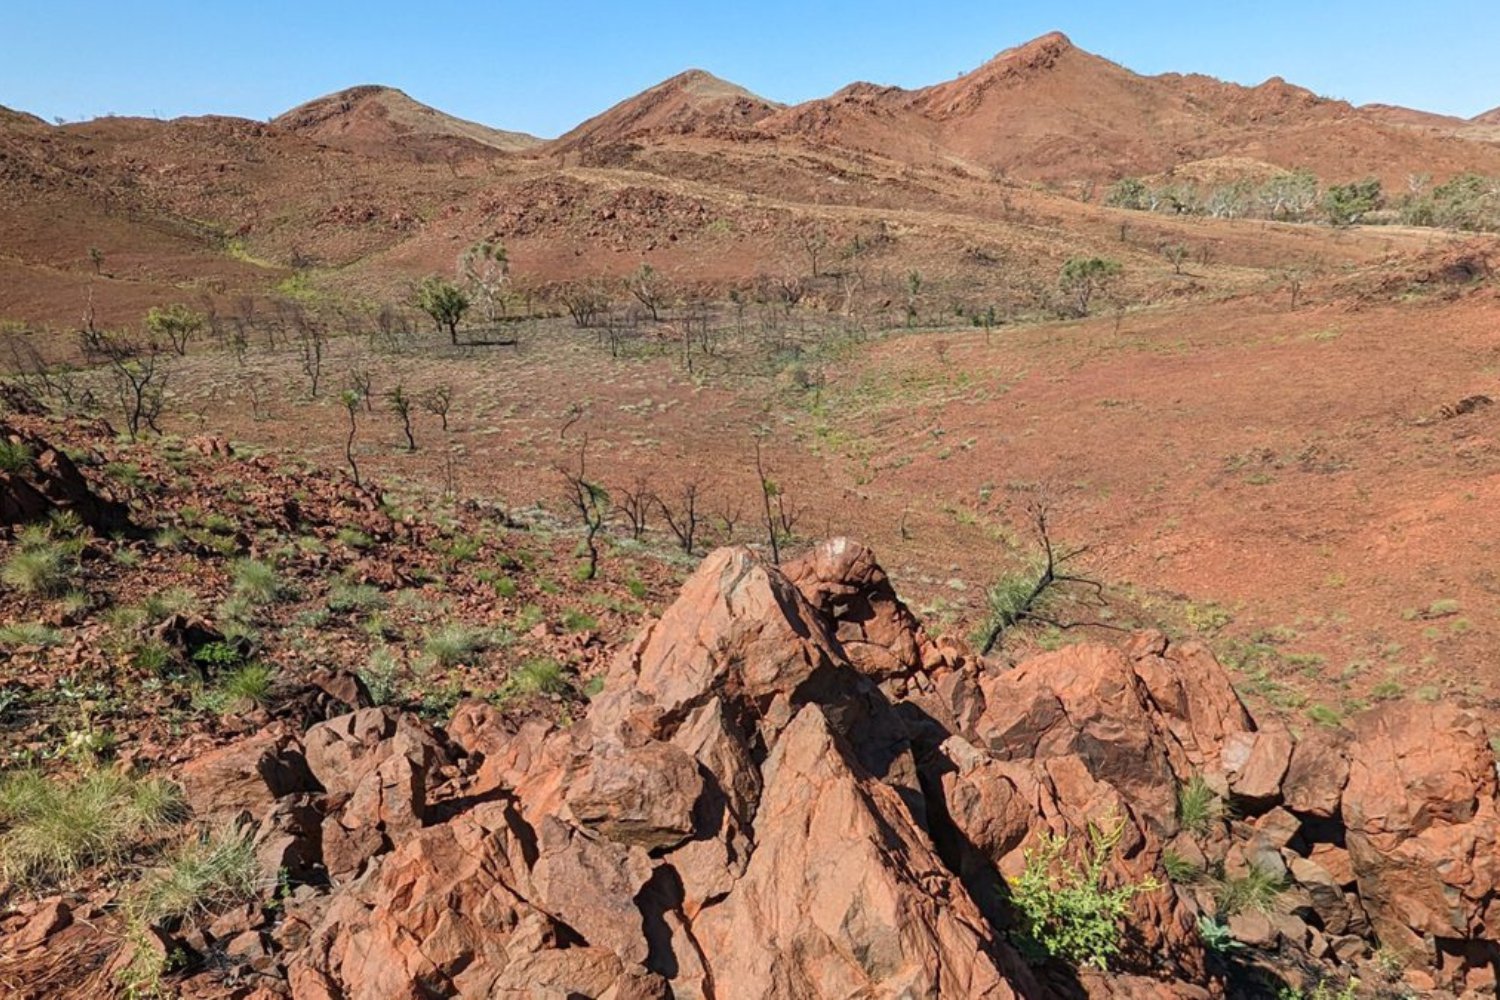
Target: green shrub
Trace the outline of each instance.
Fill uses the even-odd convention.
[[[67,591],[74,567],[65,547],[51,542],[41,545],[24,546],[9,558],[0,569],[0,581],[23,594],[38,596],[54,596]]]
[[[1204,835],[1224,817],[1224,803],[1201,776],[1195,774],[1186,782],[1179,785],[1177,795],[1177,815],[1182,828],[1196,835]]]
[[[562,624],[565,630],[571,632],[580,632],[596,630],[598,626],[597,620],[588,614],[569,608],[562,617]]]
[[[1221,954],[1226,954],[1243,948],[1242,943],[1233,938],[1227,925],[1206,914],[1201,914],[1196,921],[1199,934],[1205,946],[1211,951]]]
[[[373,545],[373,539],[368,535],[357,529],[350,527],[343,527],[336,532],[336,540],[342,544],[355,549],[361,550],[369,548]]]
[[[0,777],[0,871],[8,881],[31,885],[50,884],[70,877],[92,864],[119,860],[151,832],[182,817],[181,797],[176,787],[161,779],[138,779],[110,770],[94,770],[71,782],[28,770]]]
[[[365,685],[375,705],[393,704],[400,699],[400,676],[403,668],[400,661],[386,646],[381,646],[373,651],[366,666],[358,672],[358,676]]]
[[[139,644],[133,653],[132,662],[138,668],[158,675],[167,673],[175,658],[175,651],[162,640],[150,639]]]
[[[561,695],[571,691],[571,685],[561,664],[549,659],[535,658],[524,662],[513,671],[507,681],[495,694],[493,700],[501,704],[519,697]]]
[[[257,897],[263,882],[259,863],[249,831],[228,829],[183,843],[166,860],[162,867],[148,874],[125,898],[126,942],[131,949],[129,960],[116,971],[117,979],[127,997],[164,996],[163,979],[177,960],[174,954],[164,955],[152,945],[151,926],[217,912]]]
[[[337,581],[330,587],[326,602],[329,610],[338,613],[366,613],[386,607],[386,600],[379,588],[373,585]]]
[[[1176,885],[1191,885],[1201,880],[1204,872],[1201,867],[1171,850],[1167,849],[1163,852],[1162,859],[1163,868],[1169,880]]]
[[[215,912],[233,904],[255,898],[262,882],[260,866],[249,831],[228,829],[187,841],[170,854],[161,868],[148,874],[132,893],[126,905],[131,916],[149,924]]]
[[[1105,829],[1089,824],[1089,842],[1081,865],[1064,859],[1068,839],[1044,833],[1038,848],[1026,851],[1024,872],[1010,882],[1011,900],[1019,916],[1021,949],[1035,962],[1051,957],[1106,970],[1109,960],[1119,953],[1122,936],[1120,924],[1129,912],[1129,902],[1137,895],[1160,888],[1153,878],[1104,889],[1103,880],[1109,858],[1124,833],[1123,819]]]
[[[239,645],[226,641],[212,641],[201,646],[192,653],[192,661],[202,667],[206,673],[218,673],[224,670],[233,668],[242,662],[243,658]]]
[[[246,705],[263,706],[269,702],[274,678],[274,671],[270,666],[260,663],[248,663],[226,675],[219,684],[219,688],[227,697],[231,705],[242,706]]]

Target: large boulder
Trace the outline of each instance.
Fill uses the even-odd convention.
[[[1410,957],[1433,957],[1432,938],[1500,940],[1500,816],[1495,759],[1483,724],[1473,714],[1450,705],[1417,705],[1396,702],[1376,708],[1354,720],[1349,756],[1349,779],[1341,797],[1347,844],[1362,902],[1380,942]]]

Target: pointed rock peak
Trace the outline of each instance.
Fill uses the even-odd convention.
[[[1040,69],[1048,68],[1061,57],[1076,49],[1069,37],[1061,32],[1055,31],[1043,35],[1021,45],[1003,51],[990,60],[986,67],[1013,69],[1029,68]]]
[[[695,98],[710,100],[717,99],[736,99],[743,98],[764,104],[770,103],[742,86],[726,80],[700,68],[691,68],[664,81],[649,91],[678,91]]]

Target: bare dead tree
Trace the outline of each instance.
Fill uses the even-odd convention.
[[[414,453],[417,449],[413,434],[411,417],[412,413],[413,400],[410,394],[406,392],[402,383],[398,382],[386,395],[389,408],[396,416],[400,422],[407,444],[407,453]]]
[[[580,575],[585,580],[592,580],[597,576],[599,553],[597,538],[606,526],[610,509],[610,496],[603,487],[589,479],[586,464],[589,436],[586,431],[580,444],[576,471],[563,467],[558,468],[567,486],[567,500],[578,514],[583,524],[585,532],[583,546],[589,559]]]
[[[619,498],[618,507],[625,516],[630,529],[631,539],[640,540],[648,529],[648,520],[650,511],[656,500],[650,489],[648,479],[644,473],[639,473],[629,485],[617,487],[615,491]]]
[[[440,384],[424,392],[420,398],[420,404],[424,410],[439,417],[441,422],[441,429],[445,432],[449,431],[448,416],[453,400],[453,390],[450,384]]]
[[[642,263],[639,268],[626,279],[626,287],[629,293],[647,309],[653,322],[659,322],[660,318],[659,313],[670,297],[670,286],[668,280],[648,263]]]
[[[117,396],[130,438],[135,441],[144,428],[161,434],[157,421],[165,405],[166,389],[170,374],[170,361],[153,340],[139,341],[124,335],[101,333],[97,342],[105,358],[113,379]]]
[[[762,446],[762,435],[757,434],[755,438],[755,464],[762,502],[763,522],[774,565],[780,565],[782,545],[792,539],[796,523],[800,516],[800,511],[794,508],[788,508],[784,489],[769,476],[765,465]]]
[[[1020,624],[1030,622],[1062,629],[1090,626],[1119,630],[1118,626],[1096,621],[1075,621],[1050,614],[1046,609],[1059,592],[1070,588],[1081,592],[1084,599],[1101,606],[1105,603],[1103,584],[1091,578],[1069,572],[1065,567],[1091,550],[1087,545],[1060,551],[1051,536],[1048,506],[1044,499],[1028,502],[1027,511],[1041,551],[1040,566],[1034,577],[1012,577],[1001,580],[991,587],[988,597],[990,619],[981,653],[985,656],[992,652],[1007,631]]]
[[[348,374],[348,388],[359,396],[367,413],[373,412],[373,377],[367,366],[362,363],[356,363],[351,368]]]
[[[573,282],[564,286],[560,296],[564,306],[578,328],[587,328],[593,325],[599,316],[609,308],[609,296],[602,284],[594,280]]]
[[[317,399],[322,377],[323,360],[327,337],[324,325],[321,321],[308,315],[305,311],[299,309],[294,315],[294,326],[299,348],[301,368],[308,381],[309,394],[311,398]]]
[[[701,496],[701,488],[698,480],[694,479],[683,484],[678,493],[678,507],[675,512],[666,499],[659,495],[652,497],[682,551],[690,556],[693,552],[701,519],[699,507]]]
[[[729,501],[725,501],[717,516],[723,541],[728,545],[734,541],[737,526],[744,514],[744,508],[742,503],[737,503],[731,506]]]

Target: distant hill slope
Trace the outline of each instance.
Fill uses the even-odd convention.
[[[436,153],[469,145],[507,152],[521,152],[542,144],[540,139],[523,133],[500,130],[449,115],[416,101],[396,88],[368,84],[343,90],[305,103],[275,118],[274,124],[329,146],[375,155],[397,149]]]
[[[762,122],[759,129],[779,137],[856,148],[910,162],[936,166],[955,162],[1043,181],[1097,180],[1165,171],[1182,164],[1217,157],[1244,157],[1286,168],[1307,167],[1325,178],[1338,179],[1375,174],[1394,184],[1413,171],[1440,175],[1470,169],[1500,174],[1500,150],[1406,127],[1386,111],[1359,109],[1274,78],[1250,88],[1199,75],[1143,76],[1075,46],[1064,34],[1052,33],[1004,52],[977,69],[954,80],[913,91],[858,83],[828,98],[788,108]]]
[[[548,145],[550,149],[562,151],[665,136],[699,135],[712,137],[743,136],[750,128],[776,112],[782,106],[766,100],[737,85],[721,79],[703,70],[693,69],[668,79],[586,121]]]

